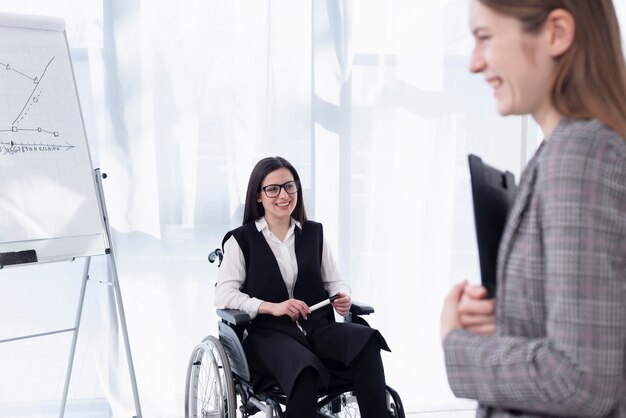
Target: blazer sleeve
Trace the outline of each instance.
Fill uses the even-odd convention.
[[[536,186],[539,199],[540,232],[534,241],[541,249],[542,258],[528,262],[541,263],[544,276],[525,279],[543,280],[545,301],[526,301],[527,305],[545,310],[545,337],[535,339],[507,336],[482,336],[462,330],[452,331],[444,342],[445,360],[450,386],[457,396],[477,399],[480,403],[502,408],[572,417],[603,417],[624,402],[624,386],[626,371],[626,154],[622,138],[593,144],[595,138],[585,138],[585,141],[562,141],[565,145],[552,147],[541,164]]]

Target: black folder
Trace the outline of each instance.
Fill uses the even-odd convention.
[[[513,204],[517,188],[514,176],[510,171],[503,172],[484,163],[479,156],[470,154],[468,158],[472,190],[474,214],[482,283],[488,291],[488,297],[495,297],[496,279],[496,268],[499,245],[508,214]]]

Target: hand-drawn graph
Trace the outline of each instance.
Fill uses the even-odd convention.
[[[3,62],[0,56],[0,74],[4,73],[0,79],[0,83],[9,83],[25,96],[23,103],[17,103],[14,115],[3,115],[2,119],[6,117],[11,117],[10,123],[4,120],[0,121],[0,155],[13,155],[23,153],[68,151],[76,147],[66,140],[57,142],[60,136],[59,131],[47,126],[37,126],[35,118],[31,116],[34,111],[46,97],[45,81],[47,72],[53,69],[55,56],[51,56],[47,62],[43,62],[42,68],[38,74],[31,74],[27,71],[19,67],[19,63]],[[27,140],[23,138],[22,133],[28,133]]]
[[[0,198],[0,252],[18,251],[22,249],[36,249],[39,259],[57,259],[63,255],[90,254],[100,253],[106,244],[103,233],[103,225],[83,118],[64,24],[61,19],[37,16],[33,17],[0,13],[0,182],[2,189]]]

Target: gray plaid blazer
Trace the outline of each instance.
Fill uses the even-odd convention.
[[[564,120],[538,150],[523,173],[515,202],[506,225],[499,251],[497,275],[496,335],[482,336],[462,330],[451,331],[444,344],[445,360],[449,383],[454,393],[459,397],[475,399],[479,402],[477,417],[626,417],[626,140],[596,120]]]

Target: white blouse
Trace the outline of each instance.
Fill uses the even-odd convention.
[[[244,310],[252,319],[257,315],[259,307],[263,300],[251,297],[240,290],[244,284],[246,271],[244,256],[235,238],[231,236],[224,244],[224,256],[221,266],[218,271],[218,279],[214,297],[214,303],[216,307]],[[292,219],[291,224],[284,241],[280,241],[269,229],[266,220],[262,217],[255,222],[257,230],[261,231],[269,245],[276,259],[290,298],[293,298],[293,291],[298,273],[297,259],[295,253],[295,227],[302,228],[300,223]],[[350,295],[351,290],[347,282],[342,279],[338,269],[337,263],[324,236],[322,256],[321,273],[325,289],[330,295],[340,292]]]

